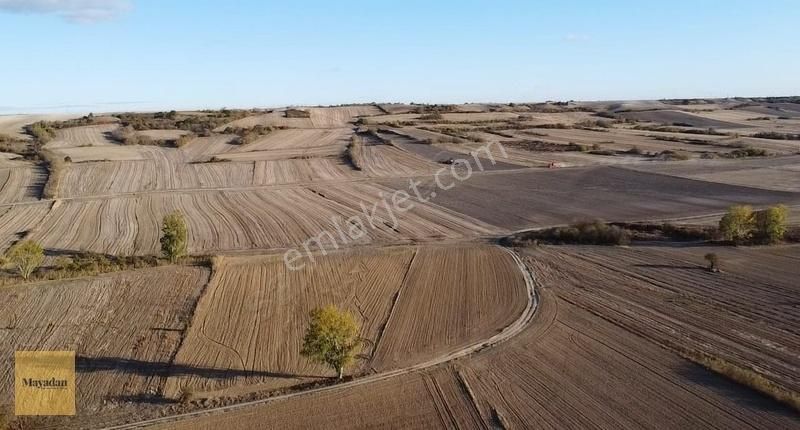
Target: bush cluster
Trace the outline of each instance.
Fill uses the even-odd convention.
[[[771,131],[767,132],[761,132],[753,134],[752,137],[759,138],[778,140],[800,140],[800,134],[787,133],[783,133]]]
[[[566,227],[557,227],[540,230],[525,232],[505,238],[500,242],[510,246],[533,245],[542,243],[559,245],[564,244],[605,245],[626,245],[630,243],[630,233],[619,226],[607,224],[599,221],[577,223]]]
[[[238,145],[245,145],[253,142],[264,136],[265,136],[277,129],[284,129],[287,127],[276,127],[261,125],[257,125],[249,128],[237,127],[227,127],[224,131],[224,133],[237,135],[237,137],[230,143]]]
[[[310,118],[310,112],[306,110],[296,109],[294,109],[290,108],[285,110],[284,114],[286,118]]]
[[[783,205],[778,205],[759,211],[753,211],[752,207],[747,205],[736,205],[731,207],[719,222],[719,231],[722,238],[735,244],[775,244],[783,240],[787,230],[788,208]]]
[[[694,128],[690,129],[671,126],[640,125],[638,125],[632,128],[636,130],[661,132],[694,134],[707,135],[726,136],[726,133],[720,132],[713,128],[701,129]]]
[[[363,139],[359,136],[353,135],[350,142],[347,147],[344,156],[347,161],[351,164],[353,168],[359,171],[363,169]]]
[[[624,229],[630,234],[631,240],[654,241],[668,240],[685,241],[706,241],[713,240],[717,235],[717,228],[714,226],[690,225],[677,225],[669,223],[613,223],[611,224]]]
[[[137,131],[131,124],[117,128],[110,133],[110,138],[126,145],[155,145],[164,146],[166,145],[166,141],[152,139],[151,137],[137,133]]]
[[[757,157],[764,157],[769,155],[768,151],[758,148],[746,147],[744,148],[736,149],[728,153],[720,155],[723,157],[728,158],[734,158]]]
[[[55,129],[48,123],[44,121],[40,121],[29,125],[25,126],[25,131],[33,137],[38,143],[43,144],[47,143],[55,137]]]
[[[656,156],[667,161],[684,161],[690,159],[689,154],[683,151],[666,150],[661,152]]]
[[[223,109],[218,111],[203,111],[199,114],[182,114],[174,111],[150,113],[125,113],[116,115],[123,126],[129,126],[136,130],[169,129],[175,129],[186,130],[202,136],[207,136],[211,134],[212,130],[229,122],[248,116],[253,111]]]

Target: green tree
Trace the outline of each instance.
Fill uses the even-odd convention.
[[[163,217],[162,236],[160,240],[162,252],[173,264],[180,258],[187,254],[188,236],[188,229],[183,215],[179,211],[175,211]]]
[[[754,217],[755,229],[755,235],[760,242],[768,244],[774,244],[780,242],[783,238],[787,230],[788,208],[784,205],[778,205],[756,212]]]
[[[719,223],[719,229],[724,239],[732,241],[736,244],[745,243],[751,239],[755,225],[752,207],[745,205],[736,205],[730,207],[727,212],[722,218]]]
[[[26,240],[17,243],[7,251],[6,258],[9,263],[16,267],[22,278],[27,280],[34,271],[41,265],[44,260],[44,249],[37,242],[30,240]]]
[[[310,324],[306,331],[301,354],[316,362],[328,365],[337,372],[339,380],[343,377],[345,367],[352,363],[361,347],[363,341],[359,336],[360,327],[355,318],[350,312],[339,310],[335,305],[329,305],[322,308],[316,308],[310,312]]]

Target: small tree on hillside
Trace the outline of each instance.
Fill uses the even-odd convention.
[[[754,219],[752,207],[744,205],[738,205],[730,207],[719,223],[719,229],[724,239],[729,240],[737,244],[747,242],[752,236],[754,225]]]
[[[767,244],[774,244],[780,242],[783,238],[787,230],[788,208],[784,205],[778,205],[756,212],[754,217],[755,231],[756,238],[761,242]]]
[[[183,215],[180,212],[176,211],[165,216],[163,220],[162,232],[162,236],[160,240],[162,252],[173,263],[187,254],[188,236],[188,229]]]
[[[719,261],[718,256],[714,253],[708,253],[704,256],[705,260],[709,262],[708,270],[715,273],[720,271],[719,268]]]
[[[44,249],[37,242],[30,240],[25,240],[16,244],[9,249],[6,256],[7,261],[16,267],[22,278],[27,280],[34,271],[41,265],[44,260]]]
[[[342,379],[345,367],[353,362],[363,342],[359,335],[360,326],[350,312],[340,310],[332,304],[322,308],[313,309],[310,314],[310,324],[306,331],[301,354],[316,362],[328,365],[338,373],[338,379]]]

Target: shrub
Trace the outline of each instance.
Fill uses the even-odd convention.
[[[174,264],[177,260],[187,254],[188,240],[188,229],[183,215],[179,211],[175,211],[167,215],[163,218],[162,235],[160,241],[163,254]]]
[[[719,272],[719,261],[718,256],[714,253],[709,253],[705,254],[704,259],[709,262],[708,270],[711,272]]]
[[[363,140],[360,136],[354,135],[348,145],[345,153],[345,157],[353,167],[355,169],[359,171],[363,169]]]
[[[47,123],[43,121],[40,121],[27,126],[26,130],[38,143],[43,144],[47,143],[55,137],[55,130]]]
[[[74,263],[73,259],[69,257],[63,256],[59,256],[61,257],[56,258],[54,262],[54,265],[60,270],[65,271],[69,269]]]
[[[689,154],[679,151],[665,150],[658,154],[659,157],[667,161],[685,161],[690,158]]]
[[[288,118],[310,118],[310,112],[305,110],[297,109],[289,108],[291,109],[286,109],[285,113],[285,117]]]
[[[184,146],[197,137],[194,133],[189,133],[179,137],[179,138],[175,140],[175,146],[179,148]]]
[[[417,119],[422,120],[432,120],[434,120],[432,121],[444,119],[441,113],[437,111],[433,111],[433,112],[426,114],[422,115]]]
[[[124,144],[135,144],[134,139],[136,135],[136,129],[132,126],[128,125],[119,127],[110,132],[110,136],[112,139]]]
[[[179,391],[178,401],[183,404],[186,404],[190,403],[196,399],[197,395],[194,389],[187,387],[182,387]]]
[[[720,233],[725,240],[731,241],[735,244],[740,244],[748,242],[752,237],[754,226],[754,217],[752,207],[745,205],[737,205],[729,207],[728,212],[722,217],[719,223],[719,229]]]
[[[784,205],[778,205],[766,209],[755,212],[754,217],[754,221],[755,231],[754,235],[755,239],[761,243],[768,244],[774,244],[780,242],[783,238],[787,230],[788,208]]]
[[[257,140],[261,137],[267,135],[277,129],[283,129],[286,127],[274,127],[261,125],[257,125],[251,128],[233,127],[228,127],[223,131],[228,134],[236,134],[238,137],[232,140],[230,144],[241,145],[245,145],[253,142]]]
[[[800,140],[800,134],[782,133],[771,131],[768,132],[761,132],[753,134],[752,137],[759,138],[779,140]]]
[[[756,157],[763,157],[769,155],[767,151],[763,149],[754,148],[750,147],[745,147],[743,148],[737,149],[726,154],[724,156],[728,158],[733,158]]]
[[[57,197],[61,179],[64,169],[64,164],[72,160],[67,161],[65,157],[63,158],[48,150],[40,150],[38,154],[44,160],[44,166],[48,173],[48,176],[42,192],[42,197],[48,199],[52,199]]]
[[[44,249],[37,242],[30,240],[25,240],[16,244],[9,249],[6,255],[7,261],[15,267],[23,279],[27,280],[34,271],[41,265],[44,260]]]
[[[661,241],[665,240],[676,241],[708,241],[714,239],[717,235],[717,228],[713,226],[691,225],[676,225],[669,223],[663,223],[659,224],[651,223],[611,223],[626,230],[633,240],[654,241]]]

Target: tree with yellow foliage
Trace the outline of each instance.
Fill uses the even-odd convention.
[[[359,337],[360,326],[353,315],[347,311],[339,310],[335,305],[329,305],[322,308],[316,308],[310,312],[310,324],[306,331],[301,354],[316,362],[328,365],[338,373],[338,379],[342,379],[344,372],[344,368],[353,362],[363,343],[363,339]]]

